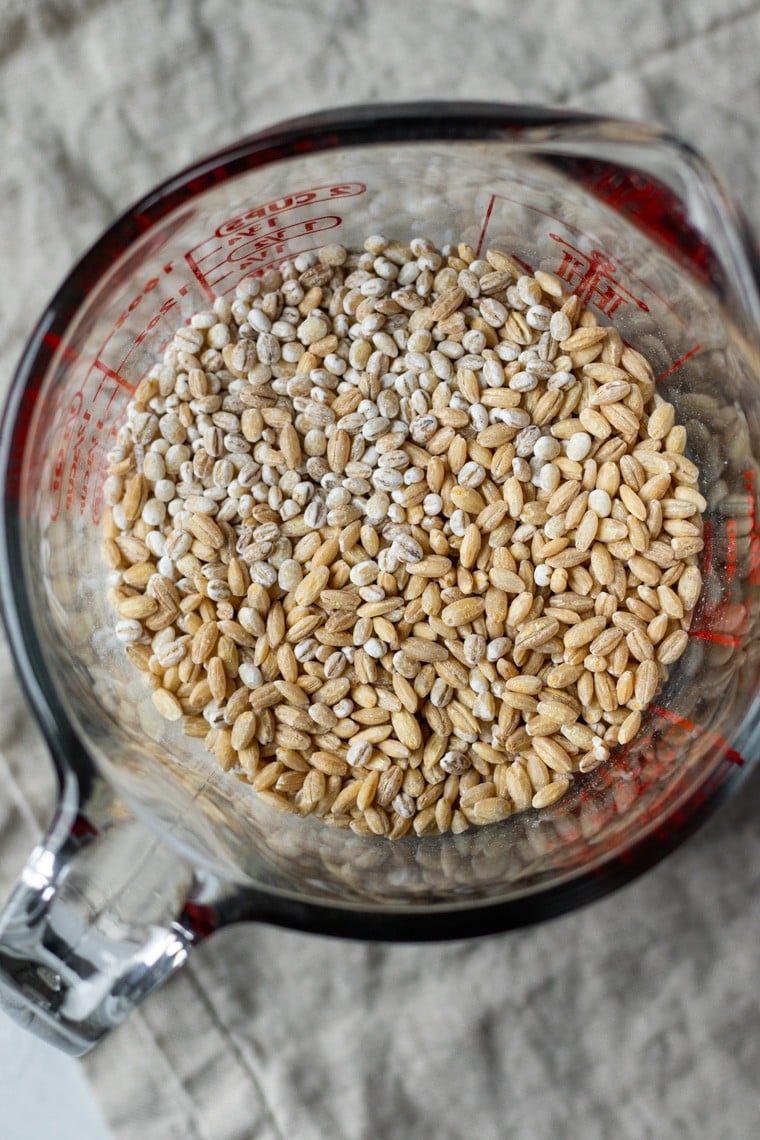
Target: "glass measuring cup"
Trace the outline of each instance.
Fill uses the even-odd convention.
[[[757,268],[744,225],[713,175],[692,152],[654,128],[538,109],[472,104],[421,104],[349,109],[286,123],[212,157],[161,186],[121,218],[72,271],[38,324],[20,363],[3,419],[0,458],[4,498],[0,585],[6,625],[22,681],[56,763],[61,798],[48,835],[33,853],[0,919],[0,996],[13,1014],[65,1050],[84,1052],[184,961],[193,944],[229,922],[253,919],[352,937],[403,939],[459,937],[512,928],[560,913],[608,892],[656,861],[684,839],[743,778],[756,752],[758,731],[758,330]],[[708,506],[702,566],[705,584],[686,651],[631,742],[553,807],[462,835],[388,842],[273,813],[252,791],[154,713],[147,690],[113,635],[100,542],[106,457],[130,394],[179,324],[247,276],[330,241],[356,244],[374,232],[504,248],[532,268],[553,271],[652,362],[661,387],[685,424]]]

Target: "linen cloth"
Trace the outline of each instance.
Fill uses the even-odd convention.
[[[656,871],[596,906],[535,929],[478,941],[422,946],[372,946],[252,926],[227,929],[196,950],[187,967],[82,1064],[117,1140],[524,1140],[675,1140],[755,1135],[760,1114],[760,1015],[758,989],[760,833],[756,810],[759,774],[711,824]],[[715,162],[756,227],[760,227],[760,72],[760,2],[711,0],[674,5],[656,0],[613,6],[605,0],[495,0],[264,2],[210,0],[0,0],[0,393],[38,313],[73,260],[141,193],[195,158],[288,115],[351,102],[430,97],[486,99],[564,105],[665,122]],[[5,643],[0,644],[0,885],[4,895],[52,812],[53,780],[42,742],[18,691]]]

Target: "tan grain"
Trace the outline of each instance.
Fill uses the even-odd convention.
[[[248,780],[271,807],[332,821],[360,836],[438,835],[496,822],[516,811],[550,806],[568,790],[575,771],[590,771],[608,755],[608,741],[630,744],[640,729],[641,714],[688,643],[687,624],[703,588],[695,558],[702,548],[701,517],[707,506],[673,406],[656,395],[650,365],[548,273],[530,278],[509,255],[488,249],[486,274],[470,271],[476,252],[462,242],[396,289],[398,268],[417,256],[403,243],[372,237],[359,281],[372,279],[374,259],[389,277],[364,291],[346,284],[360,255],[332,245],[298,276],[301,350],[294,352],[271,331],[236,340],[229,301],[216,303],[213,335],[204,322],[177,333],[176,345],[192,359],[161,428],[166,442],[180,443],[196,417],[189,400],[209,406],[215,422],[192,447],[193,487],[175,482],[184,510],[158,527],[177,571],[160,574],[147,519],[160,516],[141,463],[153,429],[143,417],[113,466],[113,502],[103,520],[104,560],[117,578],[108,598],[118,613],[127,655],[146,676],[155,706],[213,752],[220,767]],[[277,321],[288,289],[277,270],[245,302],[258,323]],[[524,361],[497,357],[501,341],[551,361],[556,371],[518,377]],[[552,334],[543,340],[523,305],[511,307],[509,287],[547,309]],[[460,344],[470,332],[482,363],[461,368],[441,340]],[[167,390],[169,365],[160,380],[147,376],[138,389],[144,405]],[[206,374],[204,348],[218,339],[227,373]],[[238,477],[248,505],[243,520],[221,483]],[[404,371],[414,399],[385,388],[382,376]],[[239,379],[234,403],[209,395]],[[269,466],[265,493],[255,486],[262,463]],[[332,314],[356,323],[349,335]],[[366,474],[370,445],[376,468]],[[425,372],[425,394],[413,390]]]

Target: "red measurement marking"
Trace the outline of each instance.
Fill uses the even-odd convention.
[[[66,491],[65,500],[65,506],[67,513],[71,512],[76,495],[76,478],[80,466],[82,453],[84,448],[88,429],[86,424],[89,414],[85,412],[82,420],[77,427],[75,436],[73,438],[73,446],[69,471],[65,486]]]
[[[343,198],[360,196],[366,192],[366,184],[357,182],[318,187],[288,194],[252,209],[221,224],[213,235],[188,251],[184,256],[191,271],[210,298],[219,294],[222,281],[237,283],[242,275],[256,272],[279,256],[292,257],[313,247],[312,235],[342,226],[343,216],[329,214],[299,218],[299,213],[325,203],[331,204]]]
[[[728,645],[735,648],[741,644],[741,637],[725,633],[715,629],[693,629],[689,631],[689,636],[697,639],[715,643]]]
[[[550,232],[549,237],[563,249],[563,259],[556,274],[568,282],[585,305],[592,304],[611,318],[621,305],[633,302],[645,313],[650,311],[645,302],[620,285],[615,276],[617,272],[616,264],[604,250],[592,249],[589,253],[585,253],[557,234]]]
[[[51,500],[50,521],[56,522],[61,512],[64,484],[64,476],[70,443],[76,427],[84,400],[83,394],[80,389],[73,395],[63,430],[60,445],[54,459],[49,490]]]
[[[101,488],[106,469],[99,469],[98,458],[103,441],[103,433],[107,430],[106,417],[114,398],[123,393],[132,394],[135,389],[126,379],[98,359],[91,365],[82,388],[73,395],[59,440],[60,444],[54,458],[49,489],[50,495],[50,521],[56,521],[63,509],[70,514],[77,502],[81,515],[91,501],[93,517],[97,523],[102,513]],[[109,381],[113,381],[110,395],[104,407],[100,396]],[[91,378],[96,369],[101,373],[101,380],[93,394]],[[110,434],[116,433],[112,427]]]
[[[218,293],[220,283],[230,278],[236,283],[241,275],[256,270],[275,256],[295,256],[313,245],[312,236],[341,226],[343,218],[339,215],[325,215],[274,228],[278,220],[274,218],[267,219],[271,226],[253,237],[245,234],[222,241],[218,239],[210,239],[185,255],[192,272],[211,296]]]
[[[290,242],[303,237],[308,237],[312,234],[340,227],[342,223],[342,215],[324,215],[319,217],[297,222],[290,225],[271,230],[242,242],[229,255],[228,260],[234,264],[239,263],[247,268],[266,259],[270,250],[274,249],[278,252],[287,252]]]
[[[213,301],[214,297],[214,290],[207,284],[205,276],[201,271],[191,252],[185,253],[185,259],[190,269],[209,299]]]
[[[650,706],[651,711],[671,723],[677,725],[690,733],[697,733],[701,735],[709,735],[724,752],[730,761],[740,766],[744,763],[743,757],[735,750],[731,748],[728,742],[724,737],[710,729],[699,725],[694,722],[658,705]]]
[[[99,369],[104,375],[113,380],[121,387],[131,394],[135,392],[135,387],[121,375],[103,363],[100,359],[95,359],[93,366]]]
[[[692,732],[699,727],[692,721],[684,718],[670,710],[664,708],[658,705],[651,705],[650,708],[652,712],[673,724],[676,724],[686,729],[687,731]]]
[[[701,350],[701,345],[698,343],[684,354],[667,369],[658,376],[654,382],[658,384]]]
[[[261,231],[261,223],[266,219],[274,218],[283,213],[318,203],[332,201],[340,198],[358,196],[366,192],[366,185],[359,182],[322,186],[294,192],[255,207],[241,215],[223,222],[215,231],[216,236],[227,237],[231,235],[244,236],[254,236]]]
[[[712,573],[713,565],[713,528],[710,520],[705,520],[703,530],[703,540],[704,544],[702,556],[702,570],[704,577],[708,576]]]
[[[703,608],[699,614],[699,625],[689,630],[689,635],[702,640],[711,641],[735,647],[740,645],[749,625],[750,608],[741,601],[732,601],[730,594],[719,603]]]
[[[750,520],[749,572],[747,580],[750,585],[755,586],[760,584],[760,536],[758,532],[755,475],[753,470],[749,469],[744,472],[743,481],[747,496],[748,513]]]
[[[486,233],[493,210],[496,196],[492,194],[489,200],[481,227],[476,252],[479,258],[480,256]]]
[[[487,209],[487,215],[490,220],[496,198],[513,203],[542,216],[554,222],[558,222],[568,230],[582,237],[592,246],[595,239],[589,234],[565,220],[538,207],[503,194],[492,194]],[[668,309],[682,326],[687,327],[687,322],[681,314],[645,280],[644,280],[622,261],[617,260],[616,264],[618,269],[628,276],[631,280],[635,281],[662,304],[664,308]],[[484,228],[481,240],[485,237],[485,226]]]
[[[737,542],[738,528],[735,518],[728,518],[725,525],[726,533],[726,576],[729,584],[732,582],[736,574],[737,566]]]
[[[260,278],[268,271],[292,260],[294,253],[286,253],[266,261],[250,271],[248,276]],[[227,296],[235,291],[239,280],[234,274],[228,274],[229,284],[223,288],[215,287],[214,296]],[[320,249],[320,242],[313,245],[304,247],[298,252],[305,253]]]

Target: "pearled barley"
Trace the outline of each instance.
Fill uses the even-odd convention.
[[[499,823],[517,811],[548,809],[616,747],[636,740],[643,713],[688,645],[688,625],[701,593],[702,514],[707,506],[675,407],[654,393],[650,366],[549,273],[526,274],[508,255],[491,248],[480,258],[464,243],[441,252],[423,237],[406,244],[375,234],[359,250],[332,243],[249,279],[177,330],[164,358],[140,383],[116,438],[106,489],[103,556],[113,577],[114,635],[150,681],[154,709],[192,735],[275,810],[297,812],[373,838],[421,837]]]

